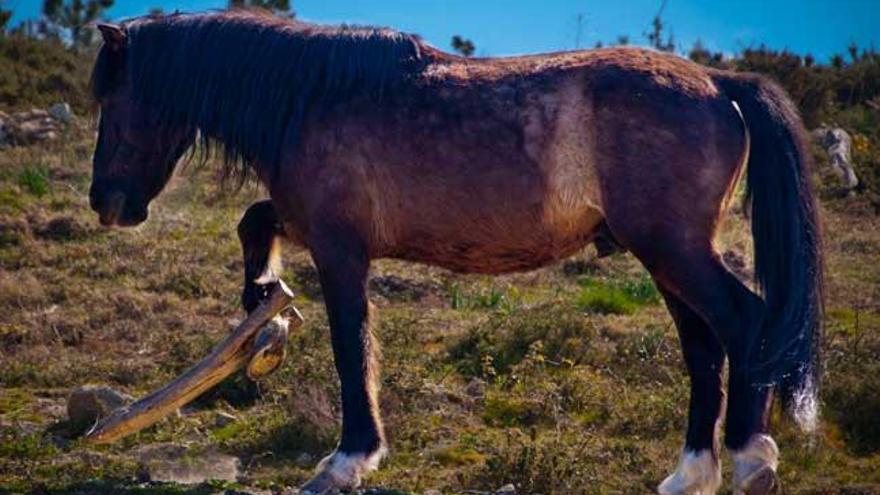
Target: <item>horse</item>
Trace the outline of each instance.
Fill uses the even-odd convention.
[[[252,311],[280,274],[279,242],[289,243],[309,250],[322,286],[336,368],[341,382],[342,438],[302,490],[323,493],[357,487],[387,452],[379,407],[377,350],[366,289],[372,259],[391,258],[440,266],[457,272],[494,274],[534,269],[571,255],[598,238],[631,252],[651,274],[677,327],[691,386],[687,431],[677,467],[658,487],[659,494],[715,494],[722,481],[717,425],[726,399],[721,375],[726,359],[729,367],[724,444],[732,454],[734,493],[768,494],[777,483],[778,448],[769,431],[769,410],[775,395],[801,424],[815,422],[822,307],[822,244],[804,128],[795,106],[781,87],[761,76],[706,68],[672,54],[626,47],[500,58],[463,58],[434,48],[416,36],[384,28],[318,25],[253,13],[232,11],[145,17],[99,26],[103,40],[93,68],[92,87],[100,112],[89,201],[104,225],[133,226],[147,220],[149,203],[165,187],[179,159],[196,144],[221,148],[226,173],[253,173],[271,198],[249,207],[238,229],[245,252],[244,308]],[[754,246],[755,278],[752,289],[727,268],[712,245],[716,229],[744,173]]]

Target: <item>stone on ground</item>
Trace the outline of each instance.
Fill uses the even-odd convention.
[[[134,455],[141,468],[142,473],[151,481],[158,482],[172,482],[182,484],[197,484],[212,480],[217,480],[235,482],[241,475],[241,464],[238,458],[212,450],[193,450],[184,445],[169,443],[164,443],[145,446],[135,451]]]
[[[67,412],[71,428],[75,432],[83,432],[92,425],[100,418],[104,417],[114,410],[133,401],[131,396],[117,391],[109,387],[96,385],[86,385],[72,391],[67,402]]]

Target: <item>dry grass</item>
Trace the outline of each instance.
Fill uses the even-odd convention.
[[[66,435],[63,404],[69,389],[87,383],[104,383],[138,396],[168,380],[204,354],[242,316],[237,301],[242,268],[234,227],[245,206],[262,194],[250,189],[233,196],[219,190],[210,169],[183,171],[153,208],[149,223],[132,231],[100,229],[87,204],[91,132],[83,130],[68,135],[62,144],[0,151],[0,493],[39,490],[55,493],[209,493],[225,486],[140,486],[137,463],[128,455],[135,446],[168,440],[218,448],[241,457],[246,470],[245,486],[268,488],[295,485],[305,480],[317,459],[333,447],[338,430],[337,383],[329,349],[327,324],[314,271],[305,253],[288,252],[285,278],[299,293],[297,302],[308,321],[290,341],[288,363],[258,388],[240,377],[225,382],[189,411],[110,447],[90,447]],[[514,482],[522,493],[648,493],[673,466],[683,437],[688,389],[674,327],[641,268],[629,254],[596,261],[591,247],[571,260],[536,272],[494,278],[458,275],[427,267],[382,260],[375,265],[372,297],[379,310],[377,330],[385,349],[382,401],[392,454],[368,484],[396,493],[488,491]],[[880,220],[858,199],[830,199],[824,214],[828,240],[828,335],[824,417],[819,435],[810,444],[777,419],[786,493],[835,494],[880,493]],[[745,222],[734,213],[726,224],[719,246],[737,261],[748,247]],[[212,414],[218,409],[235,411],[238,421],[215,427]]]

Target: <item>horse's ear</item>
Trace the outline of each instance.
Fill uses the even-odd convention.
[[[126,34],[122,27],[118,25],[105,23],[98,23],[97,27],[101,33],[105,44],[115,51],[124,47],[126,42]]]

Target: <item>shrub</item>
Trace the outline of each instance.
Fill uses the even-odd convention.
[[[46,107],[61,101],[68,102],[78,113],[86,113],[93,105],[87,88],[94,52],[75,53],[56,40],[44,40],[31,38],[21,35],[12,36],[0,36],[0,109],[6,111],[24,110],[34,107]]]

